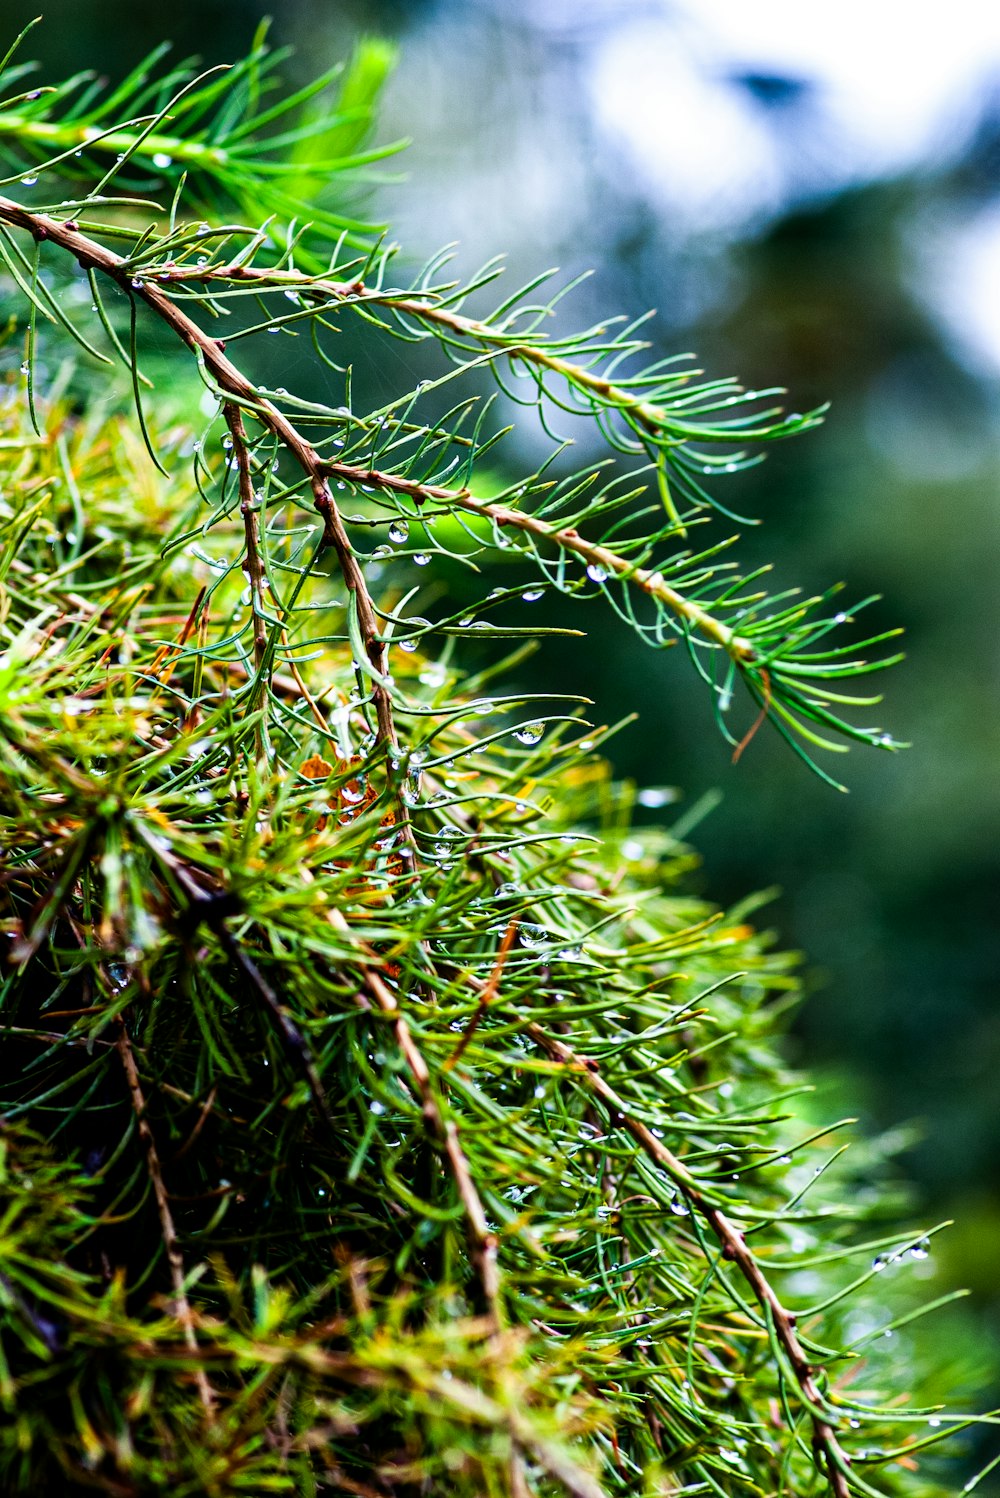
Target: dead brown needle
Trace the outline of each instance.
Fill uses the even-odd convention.
[[[453,1068],[464,1052],[470,1042],[488,1007],[496,995],[507,957],[513,944],[519,923],[518,918],[514,916],[509,923],[502,940],[490,975],[480,994],[477,1008],[454,1050],[444,1063],[442,1070],[447,1071]]]

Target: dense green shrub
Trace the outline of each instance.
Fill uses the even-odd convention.
[[[945,1493],[949,1478],[934,1449],[962,1417],[936,1413],[946,1370],[919,1371],[918,1301],[890,1265],[926,1263],[929,1240],[906,1226],[874,1152],[844,1149],[779,1056],[795,965],[746,923],[753,906],[723,913],[686,893],[684,829],[632,814],[666,807],[668,792],[615,783],[582,702],[531,695],[532,603],[550,598],[603,597],[653,649],[679,643],[703,678],[735,753],[774,728],[806,759],[847,739],[896,749],[882,729],[854,726],[850,681],[882,665],[830,597],[775,596],[727,561],[704,484],[816,422],[675,360],[644,364],[636,325],[546,333],[555,298],[535,284],[474,316],[499,268],[454,286],[439,261],[408,273],[350,207],[360,173],[383,152],[363,149],[387,54],[365,44],[348,70],[283,99],[263,40],[230,72],[158,75],[156,58],[111,93],[81,75],[53,91],[29,89],[16,57],[5,64],[0,140],[10,172],[0,199],[9,370],[0,435],[3,654],[0,658],[0,850],[6,954],[0,1022],[0,1467],[4,1492],[464,1494]],[[499,411],[517,401],[552,439],[538,471],[510,475]],[[576,472],[558,435],[584,420],[604,434],[608,462]],[[448,602],[458,569],[485,574],[478,606]],[[380,394],[355,396],[348,358],[376,371]]]

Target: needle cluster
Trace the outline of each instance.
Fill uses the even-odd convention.
[[[7,953],[0,984],[0,1470],[7,1493],[475,1495],[922,1494],[947,1491],[937,1449],[967,1418],[939,1413],[933,1379],[908,1403],[918,1302],[903,1282],[928,1262],[932,1234],[901,1225],[883,1170],[863,1148],[856,1167],[780,1058],[780,1034],[796,989],[794,963],[748,923],[753,905],[725,913],[686,893],[691,854],[676,832],[632,814],[667,807],[669,791],[615,782],[583,701],[524,693],[525,657],[541,633],[573,633],[573,603],[599,594],[650,648],[683,645],[738,756],[757,732],[777,731],[808,764],[852,741],[895,750],[890,734],[856,720],[874,703],[851,683],[888,663],[830,600],[771,592],[715,538],[717,480],[819,420],[671,359],[647,362],[637,323],[552,333],[557,301],[544,279],[490,304],[498,264],[458,286],[439,259],[415,272],[350,208],[359,172],[387,151],[364,144],[388,58],[377,46],[290,96],[275,95],[277,55],[262,38],[228,73],[159,72],[159,53],[112,92],[85,77],[35,90],[12,51],[0,74],[0,263],[11,308],[0,419],[0,884]],[[511,472],[505,421],[518,406],[552,438],[550,456],[532,472]],[[379,365],[385,398],[357,397],[344,347]],[[605,458],[574,469],[566,441],[581,427],[603,444]],[[477,604],[448,602],[456,568],[488,577]],[[530,611],[545,593],[565,601],[564,622],[539,631]],[[273,384],[275,367],[298,371],[297,390]],[[203,422],[176,421],[179,391]]]

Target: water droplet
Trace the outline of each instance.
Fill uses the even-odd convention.
[[[157,152],[152,157],[152,164],[159,170],[167,170],[172,164],[172,158],[169,154],[162,152]]]
[[[523,601],[531,603],[540,599],[544,596],[544,589],[530,589],[523,592],[521,596]]]
[[[371,559],[376,560],[384,559],[394,555],[391,547],[387,545],[380,545],[375,547],[371,554]]]
[[[538,722],[523,725],[514,732],[514,737],[521,743],[532,746],[538,743],[544,732],[544,725]]]
[[[677,799],[677,792],[668,785],[649,785],[635,796],[640,806],[648,806],[652,807],[667,806]]]
[[[432,382],[426,379],[423,379],[418,382],[416,386],[416,391],[421,392],[429,388]]]
[[[586,572],[589,579],[596,583],[603,583],[606,579],[608,575],[607,570],[599,564],[592,563],[587,566]]]
[[[30,363],[27,361],[23,361],[20,366],[20,373],[24,376],[28,376],[30,372]]]
[[[929,1257],[930,1249],[929,1239],[924,1238],[910,1248],[910,1255],[913,1260],[924,1260]]]
[[[583,948],[578,945],[573,945],[562,949],[556,953],[557,959],[565,962],[573,962],[582,961],[584,958]]]
[[[494,899],[503,899],[512,897],[522,893],[522,886],[516,882],[511,881],[500,885],[495,889]]]
[[[399,640],[399,649],[407,653],[416,652],[418,645],[417,639]]]
[[[848,1424],[851,1429],[856,1429],[860,1428],[861,1422],[856,1418],[850,1418]]]
[[[837,625],[841,625],[847,622],[847,614],[843,612],[838,612],[835,616],[833,622]]]
[[[933,1416],[928,1419],[928,1425],[935,1428],[940,1427],[941,1423],[940,1417]]]
[[[413,555],[412,559],[415,565],[422,567],[428,565],[431,559],[429,555],[424,553],[417,553]]]
[[[41,89],[35,89],[25,93],[25,99],[29,101],[34,101],[41,97]]]
[[[293,289],[288,289],[284,291],[284,296],[295,304],[299,304],[301,299],[299,293]]]
[[[880,1272],[887,1266],[888,1258],[882,1255],[877,1255],[872,1262],[872,1267],[875,1272]]]
[[[876,742],[879,746],[888,747],[892,745],[892,736],[888,733],[882,733],[877,736]]]
[[[670,1210],[674,1215],[681,1216],[686,1216],[690,1215],[690,1210],[684,1198],[679,1193],[672,1198],[670,1205]]]
[[[518,933],[518,939],[521,945],[530,948],[536,948],[545,944],[549,938],[549,934],[543,927],[526,923],[520,926]]]
[[[411,769],[402,785],[402,796],[405,803],[411,806],[418,805],[420,800],[421,777],[419,771]]]
[[[36,174],[29,174],[22,177],[21,180],[22,184],[29,187],[35,185],[38,179]]]
[[[546,1089],[544,1085],[540,1084],[534,1088],[534,1098],[539,1099],[546,1097]]]
[[[389,540],[395,544],[402,544],[408,539],[409,531],[409,527],[406,519],[398,519],[391,523],[388,530],[388,534]]]
[[[369,1106],[369,1111],[373,1114],[377,1116],[383,1115],[386,1111],[385,1105],[377,1100],[373,1100]]]

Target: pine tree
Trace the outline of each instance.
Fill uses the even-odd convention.
[[[230,70],[163,69],[163,48],[113,90],[82,73],[54,88],[34,88],[15,44],[2,66],[0,240],[8,320],[0,458],[0,796],[5,960],[0,1017],[0,1482],[9,1494],[573,1494],[940,1494],[950,1485],[937,1449],[967,1418],[940,1413],[941,1378],[903,1350],[922,1305],[887,1266],[927,1258],[930,1234],[900,1223],[893,1187],[874,1151],[812,1116],[805,1085],[782,1061],[781,1036],[796,995],[795,962],[747,923],[755,902],[722,912],[686,892],[692,856],[675,827],[631,825],[634,807],[664,807],[665,791],[616,783],[584,701],[533,694],[527,658],[539,635],[574,633],[574,600],[600,598],[654,651],[680,643],[738,757],[758,732],[778,732],[811,769],[851,742],[896,751],[859,679],[892,662],[891,636],[853,627],[863,606],[767,590],[764,571],[742,573],[715,532],[720,481],[821,420],[673,359],[648,362],[640,318],[566,333],[547,278],[496,298],[497,262],[458,284],[441,256],[415,271],[359,213],[359,183],[388,149],[367,145],[389,51],[376,43],[290,94],[263,34]],[[503,421],[515,405],[552,440],[536,471],[512,473]],[[566,442],[581,425],[600,434],[606,458],[578,470]],[[356,398],[344,353],[377,369],[382,399]],[[486,579],[474,605],[448,599],[457,575]],[[531,607],[544,598],[557,624],[539,629]]]

